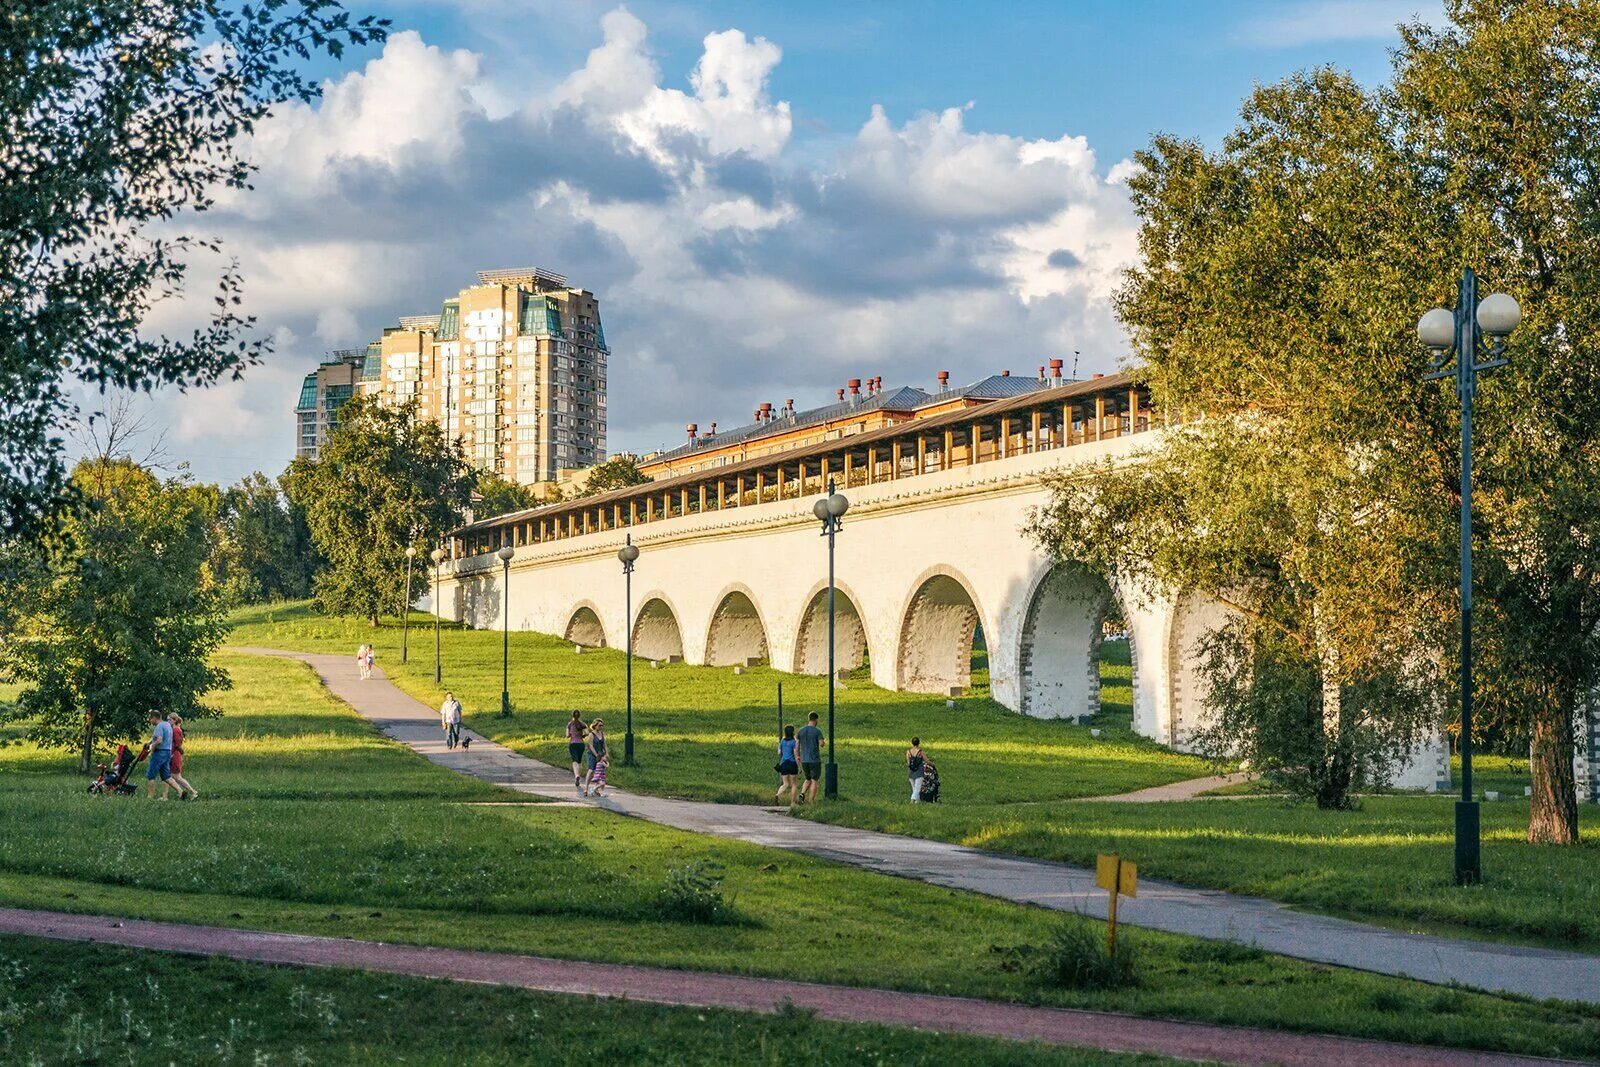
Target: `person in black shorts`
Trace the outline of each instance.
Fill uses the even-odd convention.
[[[575,788],[582,794],[585,756],[585,739],[586,727],[581,718],[581,711],[573,710],[567,728],[567,736],[569,755],[573,771]]]
[[[815,801],[822,766],[821,757],[821,749],[825,743],[822,732],[817,725],[819,716],[815,711],[809,714],[807,724],[797,732],[796,737],[799,763],[804,775],[804,784],[801,791],[801,801]]]

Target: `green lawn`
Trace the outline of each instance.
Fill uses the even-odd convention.
[[[804,810],[805,816],[1044,858],[1091,864],[1097,852],[1118,851],[1136,860],[1148,876],[1271,897],[1301,906],[1449,933],[1491,935],[1600,950],[1600,843],[1557,849],[1525,844],[1526,807],[1517,775],[1526,775],[1525,760],[1480,755],[1476,781],[1511,798],[1483,806],[1486,885],[1464,891],[1451,884],[1452,801],[1444,796],[1368,797],[1357,812],[1326,812],[1273,797],[1151,805],[1070,804],[1071,798],[1114,793],[1206,773],[1208,766],[1132,735],[1126,644],[1110,643],[1103,663],[1104,701],[1098,740],[1084,727],[1021,718],[982,698],[962,698],[952,711],[940,699],[885,692],[860,679],[839,697],[842,804]],[[771,693],[782,680],[792,719],[826,699],[822,682],[759,669],[737,677],[729,670],[675,666],[634,671],[641,768],[616,770],[613,779],[627,789],[719,800],[763,800],[772,779],[768,736],[777,723]],[[499,703],[500,634],[446,629],[444,636],[445,681],[468,703],[474,728],[539,758],[558,763],[565,759],[559,727],[569,707],[605,713],[615,736],[623,659],[615,652],[573,653],[570,646],[539,635],[512,634],[512,689],[520,711],[510,722],[483,710]],[[432,626],[412,633],[418,653],[407,669],[398,666],[398,629],[317,617],[301,604],[242,612],[233,641],[350,652],[361,639],[374,639],[400,686],[432,703]],[[919,733],[941,767],[945,803],[914,808],[905,803],[899,757],[911,732]],[[1594,824],[1594,808],[1583,806],[1586,824]]]
[[[844,796],[891,802],[904,794],[903,754],[914,734],[937,761],[948,791],[966,800],[1005,803],[1113,794],[1203,775],[1210,770],[1204,761],[1169,751],[1131,732],[1131,697],[1126,643],[1107,643],[1104,714],[1094,723],[1103,736],[1091,737],[1090,727],[1020,717],[981,695],[962,697],[949,709],[943,698],[881,690],[859,672],[837,696],[838,763]],[[759,667],[734,676],[732,669],[671,665],[656,669],[640,660],[633,671],[638,768],[613,767],[612,780],[618,787],[649,793],[731,802],[766,802],[776,785],[777,688],[783,686],[786,721],[801,725],[809,711],[825,712],[825,681]],[[453,690],[466,707],[468,726],[520,751],[554,763],[565,761],[565,722],[572,709],[605,717],[614,744],[622,740],[624,655],[607,649],[575,654],[570,643],[525,631],[510,634],[512,699],[517,713],[510,722],[499,718],[502,659],[501,633],[447,628],[443,633],[444,688]],[[301,604],[248,609],[237,614],[233,644],[351,654],[363,640],[375,644],[381,665],[402,689],[435,706],[444,691],[433,684],[433,624],[419,622],[412,627],[410,663],[400,664],[401,631],[394,619],[374,630],[362,621],[324,618]]]
[[[1600,1057],[1600,1010],[1476,994],[1304,963],[1182,938],[1144,933],[1144,984],[1131,990],[1070,992],[1047,987],[1017,965],[1017,951],[1041,943],[1061,918],[1044,911],[867,872],[790,853],[690,834],[590,809],[541,804],[455,776],[384,740],[322,690],[308,669],[291,661],[227,654],[235,688],[217,697],[227,716],[191,724],[187,770],[207,797],[195,804],[86,796],[68,755],[16,745],[0,748],[0,903],[4,904],[788,977],[1527,1052]],[[662,892],[672,870],[702,859],[721,864],[735,921],[713,925],[686,920]]]
[[[1171,1062],[1159,1059],[823,1021],[798,1011],[769,1015],[589,999],[352,971],[285,967],[0,936],[0,1059],[7,1063],[188,1064],[499,1064],[826,1064],[1133,1065]]]

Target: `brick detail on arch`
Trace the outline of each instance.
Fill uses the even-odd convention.
[[[579,646],[591,648],[605,648],[607,644],[604,628],[598,613],[592,605],[585,603],[577,606],[573,612],[564,631],[564,639]]]
[[[648,598],[640,610],[634,624],[633,639],[634,655],[645,659],[670,662],[681,661],[684,651],[681,630],[677,617],[670,605],[660,597]]]
[[[731,590],[721,600],[713,613],[707,636],[705,663],[711,666],[749,665],[765,661],[770,658],[766,630],[759,612],[750,596],[742,590]]]
[[[971,656],[974,634],[980,622],[979,609],[962,582],[950,575],[940,573],[928,578],[918,587],[909,604],[901,627],[899,657],[900,689],[913,692],[946,693],[966,690],[971,685]]]
[[[1026,611],[1019,652],[1020,712],[1034,717],[1085,720],[1099,711],[1101,686],[1099,655],[1103,638],[1103,623],[1113,593],[1102,578],[1085,568],[1070,563],[1053,565],[1036,586]],[[1135,659],[1131,680],[1137,687],[1137,663]],[[1130,657],[1138,653],[1130,643]]]
[[[794,673],[813,675],[827,674],[828,650],[828,593],[825,587],[812,596],[802,613],[795,644]],[[835,586],[835,668],[841,672],[854,670],[867,661],[868,645],[865,627],[856,603],[844,589]]]

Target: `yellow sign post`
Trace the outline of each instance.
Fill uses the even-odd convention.
[[[1121,859],[1119,855],[1097,855],[1096,885],[1109,891],[1108,924],[1108,949],[1114,956],[1116,949],[1117,905],[1119,894],[1137,898],[1137,869],[1135,864]]]

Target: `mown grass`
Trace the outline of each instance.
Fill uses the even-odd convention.
[[[1093,727],[1021,717],[981,695],[961,697],[948,709],[943,698],[880,690],[860,670],[837,695],[836,731],[842,793],[852,798],[889,801],[904,793],[903,754],[914,734],[936,760],[949,790],[967,800],[1003,803],[1114,794],[1207,774],[1206,762],[1164,749],[1131,731],[1131,688],[1125,642],[1106,645],[1104,711]],[[522,631],[510,634],[510,691],[517,714],[509,721],[499,718],[503,638],[498,632],[443,629],[443,687],[433,685],[433,624],[420,621],[412,627],[410,663],[400,664],[401,629],[396,619],[372,629],[364,621],[319,617],[302,603],[246,609],[235,616],[233,644],[350,654],[365,640],[376,645],[381,666],[401,688],[433,706],[448,688],[465,704],[467,726],[529,755],[558,764],[565,759],[565,720],[572,709],[604,717],[615,744],[622,738],[624,654],[607,649],[575,654],[570,643]],[[777,729],[777,688],[783,686],[786,722],[803,725],[807,712],[826,713],[825,681],[757,667],[735,676],[731,669],[673,664],[656,669],[639,660],[634,669],[634,721],[639,767],[612,767],[613,784],[635,791],[725,802],[763,803],[773,796]]]
[[[1095,739],[1085,727],[1025,719],[982,699],[963,698],[952,711],[937,699],[885,692],[859,680],[839,696],[841,804],[800,809],[806,817],[1080,864],[1092,863],[1098,852],[1118,851],[1136,860],[1148,876],[1269,897],[1300,906],[1456,934],[1496,936],[1600,949],[1600,847],[1592,839],[1572,848],[1535,847],[1522,840],[1527,817],[1514,758],[1479,756],[1476,780],[1513,798],[1484,804],[1484,886],[1463,890],[1452,884],[1452,811],[1448,797],[1388,796],[1366,798],[1355,812],[1324,812],[1274,797],[1146,805],[1065,803],[1076,797],[1112,794],[1206,773],[1208,766],[1132,735],[1126,645],[1109,644],[1103,668],[1105,702]],[[642,768],[619,768],[612,778],[626,789],[715,800],[758,801],[770,798],[772,755],[756,724],[731,728],[775,712],[760,696],[782,680],[793,721],[827,695],[821,681],[759,670],[737,677],[729,671],[678,666],[635,669],[636,713]],[[520,711],[510,722],[482,709],[498,706],[500,634],[446,629],[444,635],[445,682],[471,703],[473,727],[542,760],[564,761],[558,725],[567,706],[605,713],[615,739],[622,658],[611,651],[574,655],[570,646],[535,634],[512,634],[512,686]],[[398,630],[315,616],[300,604],[244,612],[233,641],[339,652],[373,636],[398,684],[432,703],[432,628],[412,632],[420,652],[404,670],[383,649],[398,640]],[[914,808],[905,803],[900,757],[909,733],[920,732],[944,779],[945,803]],[[1583,806],[1585,825],[1594,823],[1594,808]]]
[[[1046,942],[1059,918],[1048,912],[752,845],[703,837],[590,809],[541,804],[452,775],[377,735],[317,686],[309,670],[291,661],[227,655],[236,688],[218,697],[227,716],[191,724],[188,766],[207,798],[195,804],[87,796],[67,754],[0,748],[0,903],[232,926],[500,950],[936,992],[1512,1051],[1600,1057],[1600,1010],[1444,989],[1151,933],[1142,935],[1143,985],[1115,991],[1050,989],[1017,965],[1020,950]],[[735,921],[708,925],[675,919],[660,897],[671,871],[700,859],[719,864]]]
[[[353,971],[286,967],[0,936],[0,1061],[18,1065],[61,1063],[306,1065],[311,1064],[643,1064],[945,1064],[1135,1065],[1172,1062],[1163,1059],[823,1021],[797,1010],[767,1015],[708,1009],[672,1008],[619,1000],[597,1000]]]

